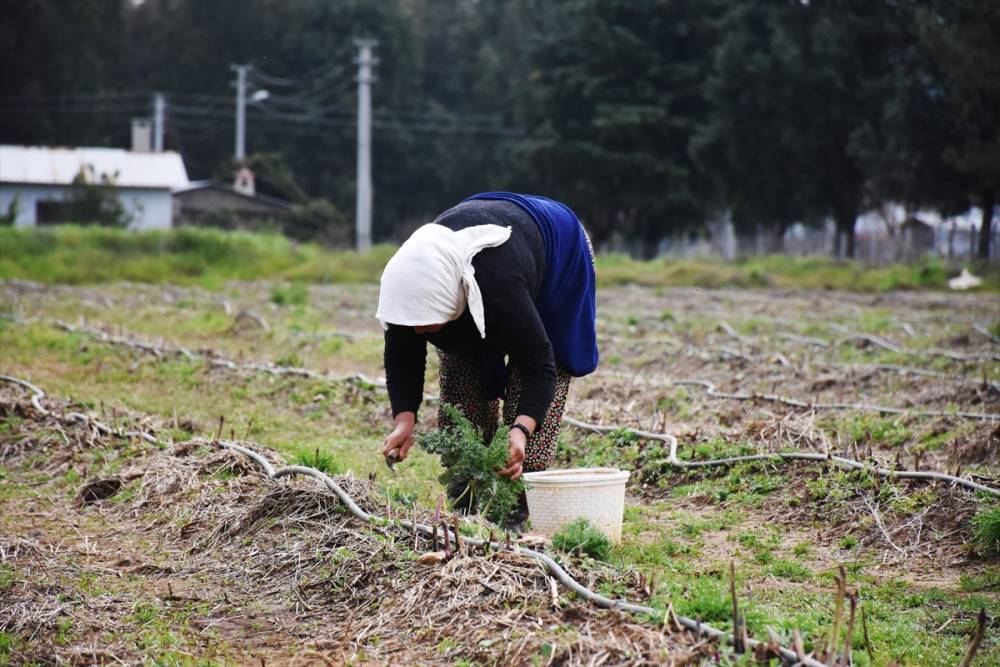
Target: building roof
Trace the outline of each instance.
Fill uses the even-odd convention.
[[[212,189],[221,191],[233,196],[242,198],[281,209],[288,209],[292,206],[291,202],[271,196],[258,193],[251,195],[239,192],[232,187],[224,183],[214,180],[201,180],[189,182],[186,186],[174,189],[173,194],[182,196],[186,193],[206,189]]]
[[[154,153],[136,152],[115,148],[82,147],[78,148],[31,146],[0,145],[0,182],[49,185],[69,185],[84,166],[92,167],[98,177],[102,175],[116,176],[115,183],[118,187],[153,188],[182,188],[189,184],[187,173],[181,156],[173,151]]]

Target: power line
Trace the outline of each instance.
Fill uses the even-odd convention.
[[[222,104],[231,105],[233,101],[232,97],[227,95],[209,94],[196,94],[177,92],[167,92],[172,100],[181,102],[185,104]]]
[[[502,115],[492,112],[463,112],[459,113],[453,112],[425,111],[406,109],[397,109],[387,108],[375,112],[378,113],[389,113],[396,116],[426,119],[441,119],[460,118],[464,121],[478,122],[477,119],[496,122]]]
[[[60,103],[43,102],[37,103],[32,102],[20,103],[0,102],[0,108],[9,111],[18,111],[26,113],[36,113],[42,111],[58,111],[64,109],[73,109],[77,108],[88,109],[101,109],[111,106],[126,106],[133,107],[148,104],[148,95],[145,100],[119,99],[111,99],[104,101],[75,101]]]
[[[296,80],[273,76],[262,71],[255,66],[249,65],[247,68],[247,74],[249,78],[266,85],[283,87],[289,87],[302,85],[300,81]]]
[[[172,114],[184,116],[216,116],[228,118],[232,119],[232,113],[231,109],[225,109],[222,107],[230,107],[232,100],[227,100],[226,105],[218,104],[214,106],[198,107],[182,104],[171,104],[171,110]]]
[[[336,57],[333,61],[322,64],[302,74],[296,78],[282,77],[265,72],[253,64],[248,72],[248,76],[257,82],[278,87],[308,87],[325,81],[331,78],[341,77],[350,73],[350,69],[346,62],[346,57],[349,51],[343,48],[341,55]]]
[[[69,115],[92,115],[96,116],[105,115],[110,113],[115,114],[135,114],[148,113],[149,109],[148,105],[139,106],[133,105],[131,106],[109,107],[103,107],[96,109],[92,107],[80,108],[66,108],[53,110],[44,115],[52,116]],[[39,110],[33,109],[16,109],[6,110],[0,109],[0,116],[21,116],[33,118],[37,118],[42,115]]]
[[[116,91],[114,92],[86,93],[74,94],[44,95],[29,95],[7,96],[0,97],[0,104],[7,102],[22,103],[37,101],[42,102],[55,101],[53,102],[68,101],[91,100],[105,98],[121,99],[129,97],[132,98],[148,98],[150,93],[147,91]]]
[[[329,110],[319,109],[312,113],[307,112],[293,113],[289,113],[276,110],[270,108],[264,104],[254,104],[253,109],[260,112],[269,117],[281,120],[286,120],[292,122],[314,122],[320,120],[335,119],[342,118],[353,119],[355,115],[349,112],[342,112],[329,115]]]
[[[379,129],[398,131],[425,132],[440,134],[505,137],[519,137],[525,134],[523,130],[458,122],[449,124],[446,119],[423,122],[411,119],[399,119],[383,112],[372,119],[372,126]],[[356,116],[346,111],[332,116],[327,110],[322,114],[287,114],[256,105],[247,107],[247,118],[257,123],[305,124],[304,131],[317,127],[349,127],[355,124]],[[217,121],[205,123],[197,126],[204,127],[222,128],[232,122],[232,112],[219,108],[201,108],[172,104],[168,107],[167,114],[171,121],[191,125],[187,118],[198,118]],[[47,115],[51,117],[68,116],[130,116],[150,113],[147,103],[133,105],[95,108],[91,106],[54,109]],[[0,118],[8,123],[19,117],[27,123],[39,117],[38,111],[21,109],[9,110],[0,109]]]
[[[103,112],[111,110],[133,110],[137,113],[147,112],[146,101],[150,94],[106,94],[102,93],[71,101],[27,102],[19,98],[0,98],[0,114],[72,113]],[[420,129],[430,127],[436,130],[448,125],[450,131],[473,130],[499,134],[521,134],[521,130],[498,125],[498,115],[491,113],[464,112],[459,114],[403,109],[382,108],[373,111],[373,116],[380,122],[407,124]],[[256,108],[271,116],[293,121],[309,122],[331,116],[337,118],[355,118],[345,105],[322,104],[322,97],[272,95],[248,108]],[[172,114],[231,116],[227,108],[233,103],[229,96],[169,92]],[[326,91],[324,95],[346,92],[346,88]]]

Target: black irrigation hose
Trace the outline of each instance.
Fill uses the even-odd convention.
[[[601,425],[584,422],[564,415],[563,422],[580,429],[600,433],[605,433],[622,430],[644,439],[657,440],[667,443],[670,447],[667,461],[673,466],[681,468],[694,468],[726,466],[755,461],[781,461],[798,460],[812,462],[829,462],[847,469],[868,470],[882,477],[890,479],[918,479],[942,481],[955,486],[960,486],[970,490],[983,492],[1000,497],[1000,489],[987,486],[968,479],[931,471],[899,471],[842,457],[808,452],[781,452],[770,454],[759,454],[700,461],[683,461],[677,457],[678,439],[671,434],[646,431],[615,425]]]
[[[367,523],[386,522],[394,523],[409,531],[415,530],[427,537],[433,536],[435,528],[409,520],[391,520],[366,512],[329,475],[310,467],[295,465],[276,468],[260,454],[235,442],[214,440],[206,442],[243,454],[259,465],[266,477],[275,479],[297,475],[308,476],[320,482],[338,497],[355,517]],[[544,553],[515,545],[508,547],[501,543],[470,537],[461,537],[463,543],[477,547],[487,545],[495,551],[508,550],[531,558],[541,563],[558,582],[595,606],[659,618],[664,617],[664,611],[655,608],[607,597],[588,588],[576,580],[551,557]],[[730,644],[734,642],[733,635],[693,619],[673,614],[672,620],[698,637],[702,636]],[[0,374],[0,380],[20,385],[32,392],[31,403],[43,416],[52,413],[40,403],[45,396],[44,391],[26,380]],[[788,664],[816,667],[826,667],[825,664],[807,656],[800,657],[796,652],[777,645],[777,650]],[[122,436],[141,436],[154,443],[163,443],[148,433],[117,431],[85,415],[72,413],[97,427],[99,431]],[[750,638],[747,643],[750,650],[762,646],[774,648],[772,644]],[[452,530],[444,528],[451,536]]]

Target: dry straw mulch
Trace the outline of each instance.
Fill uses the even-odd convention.
[[[71,664],[132,663],[161,656],[216,659],[256,664],[451,664],[463,660],[486,664],[688,664],[712,658],[717,648],[676,630],[568,600],[535,561],[507,552],[463,553],[442,564],[420,565],[415,557],[431,548],[425,539],[393,526],[364,524],[345,511],[334,496],[306,480],[270,480],[239,454],[188,441],[161,450],[150,445],[101,435],[88,426],[58,417],[69,406],[47,399],[53,415],[39,416],[15,388],[0,388],[0,458],[12,490],[0,500],[0,564],[9,575],[0,590],[0,630],[18,637],[14,663]],[[346,478],[340,481],[367,510],[384,513],[386,502],[372,483]],[[117,415],[118,423],[138,421],[135,415]],[[154,429],[158,424],[146,418],[143,426]]]

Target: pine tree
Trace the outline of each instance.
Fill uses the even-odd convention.
[[[947,112],[947,124],[941,130],[948,140],[942,155],[944,162],[962,175],[966,191],[975,197],[982,210],[978,254],[981,259],[989,259],[992,215],[1000,186],[1000,4],[975,0],[953,0],[948,4],[923,7],[917,13],[918,36],[937,75],[928,96],[943,99]]]

